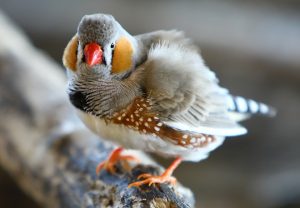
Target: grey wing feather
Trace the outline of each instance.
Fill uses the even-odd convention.
[[[167,30],[169,31],[164,30],[161,30],[148,33],[147,33],[134,36],[138,43],[137,46],[139,53],[138,51],[139,56],[137,58],[136,56],[136,61],[137,65],[141,64],[142,63],[146,60],[148,53],[151,48],[156,45],[164,42],[175,43],[179,44],[184,47],[196,52],[199,49],[193,44],[192,44],[191,40],[185,37],[184,32],[176,30]]]
[[[181,35],[182,41],[175,38],[176,41],[163,39],[152,44],[147,56],[145,63],[141,65],[144,75],[144,86],[148,94],[155,103],[155,109],[162,117],[166,123],[175,127],[187,130],[204,131],[203,133],[215,134],[217,129],[220,135],[236,135],[246,133],[245,129],[229,118],[228,113],[227,99],[228,93],[226,89],[222,88],[218,85],[218,81],[214,73],[207,68],[198,52],[194,48],[188,39]]]

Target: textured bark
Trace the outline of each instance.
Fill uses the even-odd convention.
[[[103,161],[114,146],[102,141],[87,130],[76,117],[68,101],[65,91],[66,80],[60,67],[31,45],[24,35],[8,20],[0,13],[0,105],[0,165],[11,174],[23,190],[45,207],[176,207],[193,207],[194,203],[193,195],[190,190],[179,185],[174,188],[168,185],[154,186],[144,186],[139,189],[135,188],[127,188],[128,184],[136,180],[138,174],[146,172],[157,173],[163,170],[142,153],[138,153],[142,159],[142,164],[132,164],[134,168],[129,173],[117,166],[117,175],[111,175],[104,171],[99,176],[95,175],[95,168],[98,162]]]

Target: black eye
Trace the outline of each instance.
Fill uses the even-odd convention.
[[[110,45],[111,49],[114,49],[115,45],[114,43],[111,43],[111,47]]]

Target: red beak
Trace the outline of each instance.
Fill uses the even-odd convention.
[[[90,43],[86,45],[84,49],[85,60],[89,67],[91,67],[97,64],[101,64],[103,59],[103,52],[101,48],[101,46],[96,43]]]

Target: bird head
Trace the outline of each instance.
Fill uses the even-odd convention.
[[[121,25],[115,20],[113,16],[104,14],[95,14],[91,15],[85,15],[80,22],[77,31],[75,35],[68,44],[64,52],[63,58],[63,62],[66,68],[76,73],[82,73],[82,71],[92,71],[103,75],[103,78],[122,78],[122,76],[132,70],[134,65],[135,48],[137,44],[135,38],[130,35],[127,31],[123,29]]]
[[[122,82],[130,76],[135,66],[135,60],[137,44],[136,39],[132,36],[115,20],[113,16],[104,14],[95,14],[91,15],[85,15],[80,22],[76,34],[69,42],[65,49],[63,56],[63,65],[67,68],[68,82],[69,82],[68,91],[71,102],[78,108],[85,111],[97,111],[96,114],[100,114],[107,109],[110,104],[100,108],[107,96],[107,94],[113,97],[114,92],[119,90],[118,87],[121,88]],[[91,92],[96,90],[93,97],[91,97]]]

